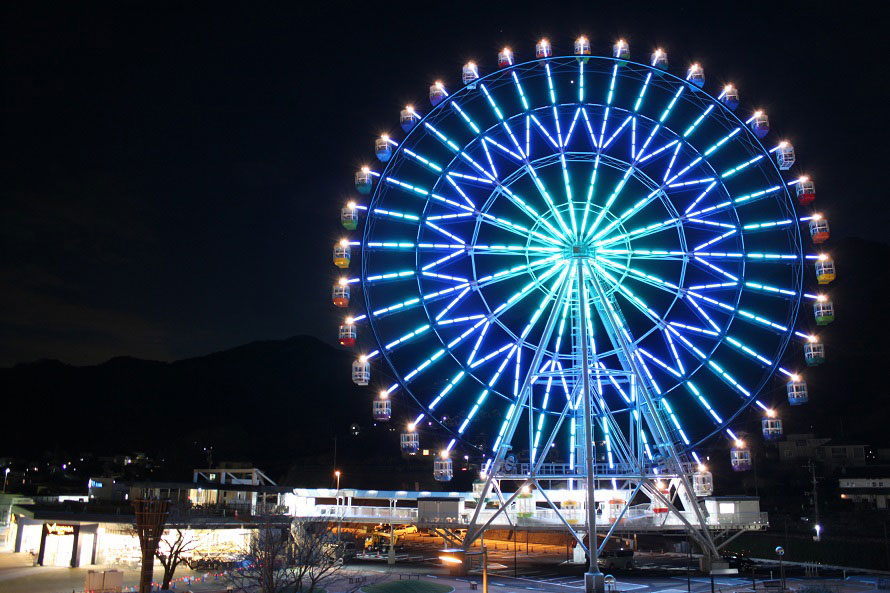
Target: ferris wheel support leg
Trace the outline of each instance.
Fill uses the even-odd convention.
[[[591,396],[590,392],[588,328],[586,316],[587,302],[587,294],[584,278],[583,260],[577,259],[578,285],[578,305],[580,324],[582,368],[583,399],[584,407],[584,429],[586,474],[587,506],[588,546],[588,569],[584,576],[586,593],[604,593],[604,576],[600,571],[598,565],[598,557],[599,553],[596,530],[595,477],[593,449],[593,436],[591,416]]]
[[[607,297],[595,273],[591,273],[591,282],[603,307],[606,319],[613,329],[616,337],[639,384],[639,392],[644,399],[649,412],[646,416],[651,419],[652,428],[657,433],[669,465],[680,480],[682,486],[692,501],[696,500],[694,493],[675,447],[646,387],[645,379],[633,355],[633,351],[619,328],[620,324],[614,319],[614,315],[607,303]],[[693,503],[691,509],[696,516],[699,528],[693,527],[668,500],[659,493],[656,488],[652,488],[658,498],[667,503],[697,539],[702,540],[703,548],[707,554],[719,557],[719,553],[716,548],[710,535],[705,518],[698,504]],[[583,269],[579,261],[579,271]]]
[[[531,395],[531,385],[556,324],[560,311],[558,304],[564,300],[571,284],[570,277],[570,268],[567,266],[555,303],[549,315],[540,340],[528,368],[519,391],[519,400],[515,408],[521,411]],[[494,476],[499,472],[507,451],[511,448],[510,444],[521,417],[522,413],[516,413],[511,418],[503,438],[493,459],[475,510],[468,526],[464,549],[468,549],[482,532],[476,526],[481,511],[485,504],[485,500],[492,486]]]

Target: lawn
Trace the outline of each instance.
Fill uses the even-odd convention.
[[[453,587],[426,580],[401,580],[373,584],[361,588],[361,592],[366,593],[449,593],[453,591]]]

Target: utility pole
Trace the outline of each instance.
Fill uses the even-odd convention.
[[[815,472],[815,465],[811,459],[809,465],[811,471],[813,498],[815,521],[815,533],[816,531],[815,541],[820,542],[821,540],[821,525],[820,521],[818,501],[817,480]]]

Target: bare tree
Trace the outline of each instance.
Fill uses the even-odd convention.
[[[240,557],[240,566],[229,573],[228,577],[232,585],[238,590],[265,593],[308,593],[323,588],[325,584],[335,580],[343,567],[346,547],[333,533],[328,522],[296,520],[285,522],[283,517],[262,516]]]
[[[197,540],[189,536],[185,535],[181,529],[176,529],[174,537],[169,531],[162,537],[157,550],[155,552],[155,556],[162,565],[164,570],[161,589],[168,589],[178,566],[185,561],[185,557],[194,550],[197,543]]]

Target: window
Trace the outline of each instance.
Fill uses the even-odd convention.
[[[718,504],[718,512],[721,514],[731,514],[735,512],[735,503],[722,502]]]

